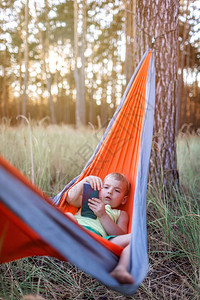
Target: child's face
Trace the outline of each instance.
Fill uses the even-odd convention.
[[[100,198],[103,202],[105,204],[109,204],[112,208],[116,208],[121,205],[119,204],[123,204],[126,202],[127,198],[126,194],[127,188],[126,183],[122,181],[120,181],[108,176],[109,177],[106,177],[103,183],[103,187],[100,191]]]

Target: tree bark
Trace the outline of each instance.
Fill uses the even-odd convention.
[[[176,108],[177,86],[177,73],[178,69],[177,64],[178,18],[179,0],[173,0],[154,1],[146,0],[137,0],[136,16],[137,30],[137,59],[139,60],[147,49],[151,46],[152,38],[155,38],[155,43],[154,47],[155,53],[156,85],[156,97],[155,112],[154,129],[153,148],[150,165],[150,176],[152,181],[157,184],[161,184],[165,186],[169,186],[174,182],[178,183],[178,178],[176,152]]]

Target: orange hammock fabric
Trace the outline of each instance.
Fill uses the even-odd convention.
[[[0,263],[7,262],[29,256],[40,255],[40,256],[47,255],[58,258],[62,260],[65,260],[57,251],[47,244],[44,241],[31,227],[24,223],[24,221],[13,211],[8,208],[0,198]],[[18,180],[24,184],[30,190],[43,199],[52,206],[52,201],[40,190],[34,185],[18,170],[8,162],[0,155],[0,167],[8,172],[10,179],[12,175]],[[12,186],[10,181],[10,190]]]
[[[126,99],[109,132],[102,144],[97,154],[91,163],[82,173],[75,183],[80,182],[85,176],[94,175],[98,176],[103,180],[106,175],[112,172],[116,172],[123,173],[129,180],[131,184],[131,192],[126,205],[121,208],[128,212],[129,216],[129,227],[128,232],[132,231],[131,230],[133,204],[136,180],[137,176],[138,164],[140,155],[141,139],[143,125],[146,109],[146,83],[152,51],[150,51],[137,74],[130,90],[126,97]],[[74,215],[77,211],[77,207],[69,206],[66,200],[69,189],[62,195],[59,206],[64,212],[72,212]],[[119,255],[122,250],[119,246],[115,245],[108,241],[96,235],[93,236],[102,243],[108,246],[114,252]]]
[[[0,156],[0,264],[28,256],[45,255],[56,257],[62,260],[68,260],[106,285],[129,296],[134,293],[147,274],[148,267],[146,221],[146,194],[149,162],[152,138],[155,94],[155,77],[153,53],[151,50],[146,52],[130,81],[121,102],[110,123],[101,141],[80,176],[71,181],[52,201],[17,170]],[[123,208],[128,212],[130,220],[128,229],[131,234],[130,273],[136,281],[133,285],[123,286],[108,274],[115,267],[122,249],[108,241],[86,230],[74,222],[65,215],[66,210],[75,213],[77,209],[67,204],[66,199],[69,188],[74,184],[89,175],[95,175],[103,178],[111,172],[119,172],[127,176],[131,183],[131,190],[128,201]]]

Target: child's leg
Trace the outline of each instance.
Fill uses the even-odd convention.
[[[65,214],[71,219],[77,223],[78,223],[74,215],[70,212],[66,212]]]
[[[121,235],[117,236],[114,238],[110,239],[111,242],[120,246],[124,248],[121,254],[119,261],[117,265],[114,269],[110,274],[111,276],[115,278],[118,282],[123,283],[131,284],[135,282],[134,281],[131,275],[128,271],[129,260],[130,252],[130,243],[131,235],[129,234],[124,234],[126,235]]]
[[[130,233],[128,234],[120,235],[113,238],[109,239],[109,241],[123,248],[125,248],[128,244],[129,246],[131,236]]]
[[[130,252],[130,244],[123,249],[123,250],[118,263],[116,267],[115,266],[114,270],[109,274],[113,277],[120,283],[125,284],[133,284],[134,282],[134,280],[130,273],[128,271],[129,260]]]

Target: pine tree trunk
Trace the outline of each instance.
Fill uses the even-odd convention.
[[[93,93],[93,87],[92,85],[91,90],[89,96],[89,122],[92,124],[94,124],[95,120],[94,119],[94,108]]]
[[[79,74],[77,65],[78,53],[78,14],[78,5],[77,0],[74,0],[74,56],[75,64],[74,75],[76,87],[76,124],[76,128],[79,128],[81,124],[80,113],[80,89]]]
[[[8,108],[7,103],[7,70],[6,66],[7,62],[7,46],[4,53],[3,70],[3,86],[2,88],[3,92],[2,90],[3,102],[3,117],[7,117],[8,116],[7,111],[7,106]]]
[[[2,94],[3,98],[3,117],[7,117],[8,116],[7,111],[7,79],[6,68],[4,65],[3,70],[3,90]]]
[[[39,21],[37,17],[37,23],[36,21],[38,32],[38,37],[40,42],[41,48],[39,52],[39,57],[41,62],[41,70],[42,74],[46,74],[46,70],[45,55],[45,50],[44,41],[42,36],[42,32],[38,25]],[[43,116],[42,108],[43,106],[44,85],[43,76],[41,79],[41,93],[39,107],[39,118],[40,120]],[[35,6],[36,16],[38,13],[36,3],[35,1]]]
[[[190,65],[190,56],[189,45],[190,45],[189,42],[186,48],[187,49],[186,52],[186,74],[185,91],[184,100],[186,108],[185,113],[185,121],[184,123],[188,125],[189,121],[190,102],[190,99],[188,93],[188,80],[190,69],[189,71]]]
[[[129,0],[127,1],[125,0],[125,25],[126,45],[126,51],[125,64],[125,68],[126,82],[128,83],[132,75],[133,71],[134,67],[135,69],[134,62],[134,50],[135,30],[135,25],[136,5],[136,0]]]
[[[45,60],[44,63],[45,71],[46,75],[47,87],[49,97],[48,98],[49,102],[49,106],[51,118],[52,123],[55,124],[56,124],[55,112],[53,103],[53,99],[51,91],[51,74],[49,64],[49,59],[47,64]],[[45,52],[45,59],[47,54],[48,57],[49,55],[49,47],[50,29],[48,16],[49,12],[48,0],[45,0],[45,6],[47,19],[46,24],[46,31],[47,33],[45,43],[45,50],[43,47],[43,49]]]
[[[22,97],[22,50],[20,45],[19,52],[19,82],[20,90],[19,88],[20,92],[18,101],[17,114],[18,115],[20,115],[22,110],[22,100],[23,102]]]
[[[161,1],[151,0],[137,0],[136,16],[137,30],[137,45],[138,61],[146,50],[151,46],[152,38],[155,37],[155,46],[154,44],[155,54],[156,82],[156,95],[155,114],[154,129],[153,148],[150,166],[150,173],[151,179],[154,183],[161,184],[168,186],[173,183],[178,181],[177,163],[176,154],[176,128],[177,84],[177,73],[178,69],[177,64],[177,49],[178,35],[177,33],[179,0],[165,0]]]
[[[183,73],[185,60],[186,52],[186,46],[185,44],[188,31],[188,21],[189,9],[188,11],[189,4],[189,0],[187,0],[186,13],[186,19],[183,26],[183,34],[182,47],[178,49],[180,57],[180,73],[178,77],[178,84],[177,103],[177,114],[176,129],[177,133],[180,128],[181,124],[181,115],[182,111],[181,106],[182,100],[183,82]]]
[[[200,98],[199,92],[198,81],[198,75],[199,73],[197,69],[196,73],[196,77],[194,89],[194,110],[195,126],[196,131],[198,128],[199,123],[198,116],[199,115],[198,110],[198,101]]]
[[[28,78],[28,50],[29,52],[28,45],[28,31],[29,13],[29,0],[26,0],[25,13],[25,30],[26,34],[25,41],[25,52],[24,56],[25,60],[25,67],[24,84],[23,100],[23,104],[22,113],[25,117],[26,116],[26,112],[27,96]],[[24,118],[23,121],[24,123]]]
[[[47,77],[47,88],[49,96],[49,104],[50,112],[51,116],[52,124],[56,124],[55,112],[53,103],[53,99],[51,91],[51,75],[49,71],[46,75]]]
[[[80,51],[81,64],[81,69],[79,70],[77,65],[78,61],[79,51],[79,47],[78,26],[78,4],[77,0],[75,0],[74,3],[74,56],[75,64],[74,75],[76,86],[76,128],[80,128],[79,127],[86,124],[86,120],[85,97],[85,59],[84,55],[85,47],[86,23],[86,5],[85,1],[86,0],[82,1],[82,14],[83,20],[82,31],[82,35]]]
[[[80,98],[81,104],[81,123],[82,125],[86,125],[86,118],[85,91],[85,57],[86,41],[86,0],[82,0],[82,23],[83,21],[82,28],[82,33],[81,42],[80,53],[81,61],[82,65],[80,71],[80,92],[81,100]]]

